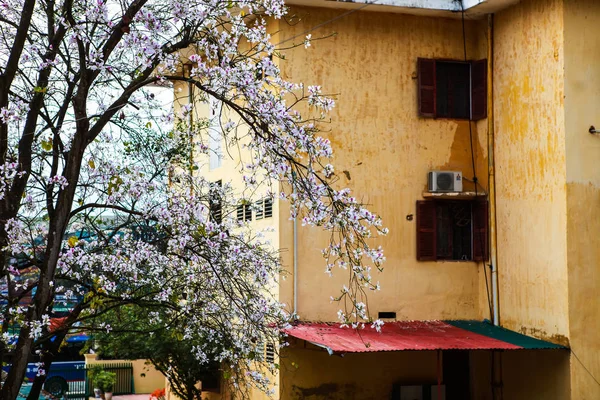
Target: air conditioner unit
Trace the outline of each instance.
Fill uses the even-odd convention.
[[[441,385],[438,388],[438,385],[433,384],[431,385],[404,385],[400,386],[399,396],[392,396],[393,399],[406,400],[446,400],[446,392],[445,385]]]
[[[462,181],[462,173],[458,171],[430,171],[428,174],[428,192],[462,192],[463,188]]]

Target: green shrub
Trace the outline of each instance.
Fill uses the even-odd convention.
[[[116,382],[116,373],[107,371],[100,368],[97,370],[93,371],[91,378],[95,387],[105,392],[113,392],[114,386]]]

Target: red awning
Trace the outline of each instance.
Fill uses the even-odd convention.
[[[399,321],[386,323],[380,333],[368,325],[363,329],[341,328],[340,324],[326,323],[300,323],[284,331],[290,336],[301,339],[326,349],[331,353],[379,352],[384,351],[428,350],[449,350],[453,349],[468,350],[491,350],[496,349],[511,350],[522,349],[563,348],[563,347],[522,335],[515,332],[481,322],[473,321]]]
[[[48,331],[51,333],[63,327],[64,324],[67,318],[68,317],[61,317],[59,318],[52,318],[50,319],[50,323],[48,327]]]

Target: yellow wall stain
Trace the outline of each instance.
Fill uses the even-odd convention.
[[[329,123],[322,126],[333,145],[335,166],[341,178],[338,187],[347,186],[374,211],[380,214],[391,234],[375,243],[384,247],[387,259],[384,274],[375,273],[374,279],[381,281],[383,291],[369,293],[368,305],[372,315],[376,317],[379,311],[396,311],[398,319],[463,319],[489,317],[481,302],[481,267],[471,262],[416,262],[415,220],[407,221],[406,216],[416,214],[415,205],[426,186],[428,170],[447,169],[461,170],[468,179],[472,177],[468,121],[418,118],[416,69],[418,57],[444,58],[460,60],[464,57],[461,20],[419,17],[397,14],[358,12],[346,16],[311,32],[313,39],[336,34],[326,39],[314,41],[309,49],[302,47],[286,51],[286,60],[280,61],[283,75],[293,81],[322,85],[324,92],[337,94],[337,102]],[[334,278],[327,277],[320,251],[328,237],[317,230],[299,227],[298,246],[298,313],[303,320],[334,320],[340,304],[329,302],[329,296],[338,294],[343,283],[347,281],[347,271],[334,270]],[[294,7],[291,12],[303,18],[299,23],[292,25],[281,24],[280,38],[294,37],[311,28],[342,14],[340,10]],[[483,187],[487,187],[486,123],[482,121],[472,124],[473,138],[478,177]],[[467,21],[467,51],[469,59],[485,58],[485,24],[481,21]],[[288,270],[292,270],[292,222],[286,223],[287,209],[282,207],[280,237],[284,264]],[[281,299],[288,304],[292,302],[292,276],[281,285]]]
[[[535,328],[546,332],[549,337],[556,335],[569,336],[568,305],[568,281],[566,263],[566,195],[565,134],[564,113],[558,100],[562,96],[564,83],[563,64],[554,57],[556,49],[562,54],[563,32],[563,11],[562,0],[531,0],[502,11],[495,16],[494,61],[495,160],[496,164],[498,239],[498,259],[501,324],[514,330]],[[536,90],[544,85],[545,91]]]

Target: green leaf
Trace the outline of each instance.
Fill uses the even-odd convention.
[[[53,142],[52,139],[47,139],[49,140],[43,140],[41,143],[42,149],[46,151],[51,151],[53,146]]]

